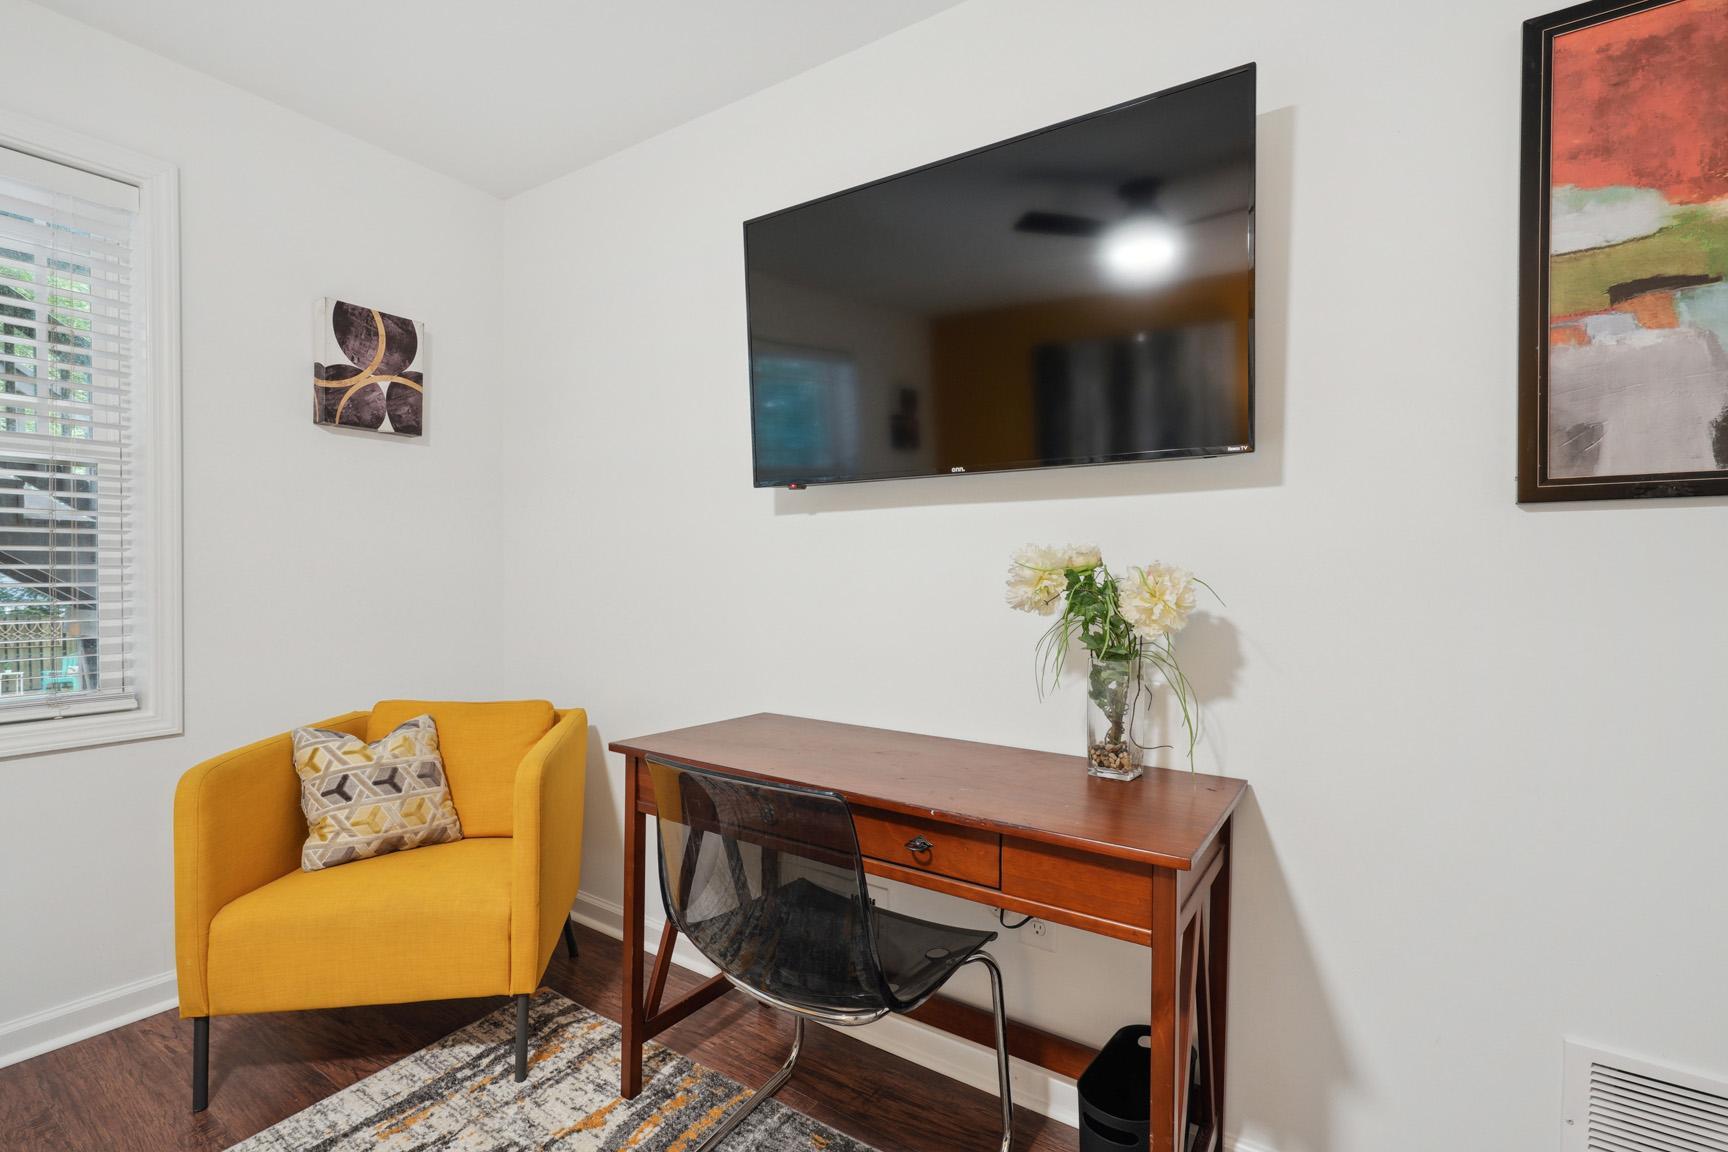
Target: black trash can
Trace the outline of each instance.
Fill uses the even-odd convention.
[[[1080,1152],[1142,1152],[1149,1148],[1150,1116],[1150,1048],[1145,1042],[1150,1036],[1150,1026],[1133,1024],[1118,1030],[1081,1075],[1077,1083],[1080,1109]]]

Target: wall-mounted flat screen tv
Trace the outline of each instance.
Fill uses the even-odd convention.
[[[1249,65],[745,223],[755,484],[763,487],[1246,453],[1254,449],[1253,319],[1256,71]]]

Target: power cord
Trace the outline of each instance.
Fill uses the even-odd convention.
[[[1007,923],[1005,910],[998,908],[996,912],[998,920],[1002,927],[1009,930],[1018,930],[1036,918],[1035,916],[1027,915],[1018,923],[1014,924]]]

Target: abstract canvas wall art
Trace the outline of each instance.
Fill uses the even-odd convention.
[[[1534,19],[1525,24],[1525,71],[1519,500],[1532,501],[1728,494],[1728,40],[1728,0],[1604,0]]]
[[[424,422],[424,328],[416,321],[338,300],[324,298],[315,306],[314,423],[410,436],[421,436]]]

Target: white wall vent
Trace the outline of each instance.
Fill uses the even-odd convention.
[[[1565,1048],[1563,1152],[1728,1152],[1728,1083],[1568,1041]]]

